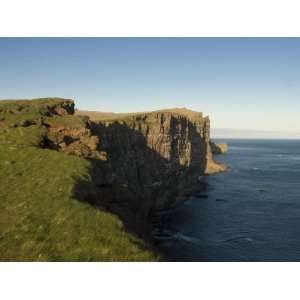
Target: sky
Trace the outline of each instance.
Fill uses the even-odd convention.
[[[231,130],[246,134],[249,130],[275,134],[287,134],[291,137],[300,137],[300,38],[138,38],[0,38],[0,99],[14,99],[56,96],[75,99],[77,108],[85,110],[111,111],[118,112],[145,111],[175,107],[184,107],[202,112],[210,116],[212,128]]]

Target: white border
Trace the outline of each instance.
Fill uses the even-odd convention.
[[[78,263],[0,263],[1,299],[52,299],[144,299],[223,299],[255,300],[260,299],[299,299],[299,291],[298,284],[300,267],[299,263],[176,263],[135,263],[98,263],[94,264]],[[155,0],[148,1],[138,0],[87,0],[83,1],[43,0],[0,0],[0,36],[173,36],[238,36],[300,36],[299,16],[300,6],[299,1],[293,0],[280,1],[276,0],[219,0],[199,1]]]
[[[62,299],[115,299],[147,300],[160,299],[207,299],[241,299],[245,300],[262,299],[299,299],[299,278],[300,264],[284,263],[168,263],[28,263],[0,263],[1,299],[41,299],[45,300]]]
[[[7,36],[215,36],[300,36],[299,19],[299,1],[293,0],[208,0],[179,0],[87,0],[83,1],[73,0],[0,0],[0,36]]]

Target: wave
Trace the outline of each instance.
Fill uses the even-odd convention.
[[[196,237],[186,235],[180,232],[174,232],[167,230],[162,230],[164,231],[157,232],[153,232],[153,237],[157,240],[161,240],[165,241],[172,240],[178,240],[186,242],[195,245],[203,246],[204,245],[209,245],[214,246],[222,244],[229,244],[237,242],[241,240],[248,242],[253,242],[255,241],[251,238],[247,236],[243,235],[238,235],[230,237],[225,239],[213,240],[207,241],[206,239],[204,243],[204,241]]]
[[[275,155],[274,156],[274,157],[279,158],[294,160],[300,160],[300,154],[277,154]]]

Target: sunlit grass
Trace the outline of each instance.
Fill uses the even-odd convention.
[[[80,202],[72,197],[72,191],[78,179],[88,179],[89,162],[87,160],[49,150],[32,147],[21,147],[1,144],[0,150],[0,261],[120,261],[145,261],[158,259],[152,252],[143,249],[143,242],[124,231],[122,223],[116,216],[93,207],[86,203]]]

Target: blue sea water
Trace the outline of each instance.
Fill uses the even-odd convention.
[[[229,151],[226,155],[216,156],[217,160],[229,166],[229,172],[207,177],[207,190],[202,193],[190,196],[181,206],[160,214],[158,223],[153,230],[157,247],[170,261],[300,261],[300,141],[286,140],[227,140]]]

